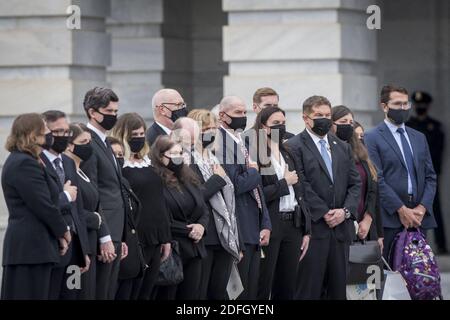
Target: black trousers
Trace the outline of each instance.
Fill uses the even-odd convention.
[[[328,238],[320,239],[311,238],[309,248],[304,258],[299,264],[297,276],[297,285],[295,299],[302,300],[317,300],[321,299],[332,300],[346,300],[346,285],[348,266],[347,268],[349,249],[349,243],[340,241],[336,239],[334,231],[330,229]]]
[[[245,249],[244,256],[238,265],[238,268],[244,290],[238,298],[238,300],[257,300],[258,289],[259,271],[260,267],[261,253],[260,246],[251,244],[245,244]]]
[[[118,280],[117,290],[115,298],[117,300],[136,300],[138,299],[140,290],[142,285],[143,277],[143,276],[140,277],[122,280]]]
[[[300,229],[294,227],[292,220],[288,221],[280,221],[281,225],[279,234],[272,234],[268,247],[262,248],[266,257],[261,259],[258,292],[258,300],[267,300],[270,298],[273,300],[290,300],[294,299],[296,274],[298,263],[301,253],[302,234]]]
[[[121,242],[114,242],[115,251],[117,256],[113,262],[109,263],[104,263],[97,260],[96,291],[96,300],[114,300],[116,295],[118,280],[119,269],[120,265],[121,247]]]
[[[96,264],[97,257],[94,253],[94,255],[89,255],[91,262],[89,270],[81,275],[81,289],[78,293],[77,300],[95,300],[96,290],[96,270],[97,262]]]
[[[198,300],[200,287],[202,260],[200,257],[193,257],[195,258],[183,259],[183,269],[184,279],[181,283],[176,286],[159,286],[157,300]]]
[[[150,300],[155,298],[154,295],[155,285],[159,272],[161,257],[161,245],[151,245],[143,248],[143,252],[146,263],[148,267],[144,272],[144,275],[139,293],[138,294],[138,299],[143,300]]]
[[[48,300],[50,297],[50,293],[51,275],[53,270],[54,264],[50,263],[45,264],[15,265],[7,265],[3,267],[1,295],[1,300]]]
[[[220,245],[212,245],[210,246],[206,246],[207,254],[206,258],[202,260],[202,275],[200,289],[200,299],[211,300],[228,300],[227,286],[231,272],[233,263],[233,257]]]

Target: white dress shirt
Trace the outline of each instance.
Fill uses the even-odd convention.
[[[292,185],[288,186],[289,191],[289,195],[286,195],[280,198],[279,209],[280,212],[290,212],[294,211],[298,203],[296,199],[294,190]],[[273,155],[271,157],[271,162],[278,178],[280,180],[284,178],[286,168],[286,164],[284,158],[280,153],[280,161],[279,163]]]
[[[411,152],[414,156],[413,151],[404,123],[403,125],[397,126],[391,123],[389,120],[385,119],[384,121],[387,126],[391,132],[400,150],[405,164],[407,164],[403,149],[402,143],[401,140],[401,135],[397,131],[398,128],[403,128],[404,132],[404,135],[410,147],[411,151]],[[408,173],[408,193],[411,194],[413,193],[412,188],[412,181],[409,172]]]
[[[328,135],[326,135],[322,138],[318,136],[311,132],[310,131],[309,129],[306,129],[308,133],[311,137],[319,152],[321,155],[321,146],[320,142],[321,140],[325,140],[326,142],[326,149],[330,157],[331,160],[332,158],[331,151],[328,139]]]
[[[171,130],[157,121],[154,122],[159,126],[165,131],[167,135],[170,135],[172,131],[173,130]]]

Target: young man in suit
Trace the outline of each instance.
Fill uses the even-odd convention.
[[[384,256],[388,259],[388,254],[396,234],[404,228],[414,228],[429,229],[437,227],[433,212],[433,204],[436,188],[436,177],[427,141],[425,135],[404,125],[408,118],[411,107],[406,89],[394,86],[384,86],[381,91],[380,104],[386,118],[375,128],[365,134],[364,140],[369,152],[369,156],[378,169],[378,175],[380,202],[384,231]]]
[[[66,272],[68,266],[75,265],[82,267],[82,272],[89,270],[90,261],[88,256],[89,252],[89,248],[86,223],[83,218],[83,206],[81,200],[77,193],[78,178],[75,165],[72,159],[63,154],[67,147],[70,134],[68,121],[64,112],[54,110],[50,110],[43,113],[42,116],[53,136],[53,143],[48,150],[43,150],[40,156],[45,165],[45,169],[59,193],[59,207],[63,216],[70,228],[73,240],[66,255],[62,258],[60,263],[55,266],[52,276],[51,299],[76,299],[77,293],[75,289],[68,288],[67,279],[72,274]]]
[[[106,138],[106,133],[113,128],[117,120],[118,108],[118,96],[110,89],[97,87],[86,92],[83,105],[89,120],[87,126],[91,131],[93,153],[89,160],[81,164],[83,170],[98,188],[100,199],[100,203],[108,231],[100,232],[100,256],[97,265],[97,281],[96,298],[113,300],[115,296],[119,271],[121,255],[128,253],[124,242],[125,214],[125,202],[123,197],[121,181],[122,177],[121,169]]]
[[[159,135],[169,135],[172,130],[174,122],[179,118],[187,116],[188,112],[183,98],[177,90],[166,88],[168,89],[161,89],[155,93],[152,99],[152,106],[154,119],[154,123],[149,128],[146,134],[147,140],[150,146],[151,146]]]
[[[257,164],[249,158],[247,149],[240,135],[246,126],[246,106],[241,98],[233,96],[223,97],[220,106],[219,119],[221,124],[218,134],[218,149],[215,154],[221,162],[228,176],[235,186],[235,210],[242,240],[245,245],[244,255],[238,266],[244,290],[238,299],[256,299],[258,289],[259,267],[261,256],[261,246],[267,246],[269,242],[271,229],[271,223],[261,186],[261,177],[258,171]]]
[[[303,183],[305,192],[305,199],[310,209],[312,223],[311,237],[309,249],[299,266],[297,277],[296,299],[346,299],[346,280],[349,245],[355,235],[355,229],[353,223],[359,201],[361,182],[353,158],[351,147],[329,132],[332,125],[331,118],[331,105],[327,98],[320,96],[312,96],[303,102],[303,118],[306,128],[303,132],[295,136],[287,141],[287,146],[292,153],[297,165],[297,172],[301,174],[299,180]]]

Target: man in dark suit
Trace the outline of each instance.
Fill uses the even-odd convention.
[[[253,111],[257,114],[263,109],[270,106],[279,106],[279,96],[277,92],[273,89],[268,87],[264,87],[256,90],[253,96]],[[282,137],[283,141],[292,138],[294,134],[286,131]]]
[[[183,98],[178,91],[166,88],[168,89],[161,89],[155,93],[152,99],[152,103],[154,122],[148,129],[146,134],[147,140],[150,146],[151,146],[159,135],[170,135],[174,122],[179,118],[187,116],[187,109]]]
[[[99,192],[100,203],[109,235],[104,232],[99,239],[101,256],[97,264],[97,299],[114,299],[117,285],[122,249],[126,252],[127,248],[124,243],[125,213],[125,204],[122,191],[121,178],[121,169],[117,162],[110,145],[106,139],[106,132],[112,129],[117,121],[118,105],[118,96],[110,89],[97,87],[86,92],[83,105],[89,120],[87,127],[91,130],[93,154],[88,161],[82,163],[83,170],[97,187]]]
[[[70,133],[68,124],[65,113],[57,110],[50,110],[43,113],[43,117],[47,125],[53,136],[53,143],[48,150],[43,150],[41,157],[48,175],[56,185],[58,190],[59,203],[59,207],[64,218],[71,230],[73,242],[69,247],[68,252],[55,267],[52,277],[51,299],[76,299],[77,293],[75,289],[68,287],[67,280],[71,273],[66,272],[68,266],[77,265],[82,268],[82,272],[89,270],[90,261],[88,256],[89,250],[87,228],[83,219],[81,218],[83,214],[83,206],[81,198],[77,196],[78,177],[76,171],[75,163],[63,153],[67,147]]]
[[[411,98],[413,102],[416,116],[411,118],[406,122],[406,126],[417,130],[425,135],[428,143],[431,156],[433,162],[433,166],[437,176],[437,180],[436,193],[433,205],[433,213],[436,220],[437,226],[434,232],[437,246],[438,252],[443,254],[448,253],[446,242],[445,227],[442,217],[441,206],[439,192],[439,183],[442,170],[442,165],[444,152],[445,138],[442,123],[434,118],[430,117],[429,113],[432,106],[433,99],[431,95],[422,91],[417,91],[412,93]]]
[[[249,158],[247,150],[239,133],[246,128],[246,107],[242,99],[234,96],[223,97],[220,106],[219,118],[221,126],[218,132],[218,149],[215,154],[221,162],[228,176],[234,185],[236,200],[236,214],[239,228],[245,248],[244,256],[238,265],[240,276],[245,290],[238,299],[256,299],[258,287],[259,269],[261,254],[261,246],[267,246],[270,238],[271,223],[261,186],[261,177],[258,171],[256,163]]]
[[[408,118],[411,106],[408,100],[408,92],[404,88],[392,86],[386,86],[382,88],[380,102],[386,119],[375,128],[365,134],[365,142],[371,159],[378,169],[378,176],[381,212],[384,229],[384,256],[388,259],[388,254],[396,234],[404,228],[419,228],[426,229],[435,228],[436,224],[433,214],[433,203],[436,187],[436,177],[426,137],[421,133],[404,125]]]
[[[346,280],[349,245],[355,235],[355,230],[353,222],[355,218],[360,195],[361,182],[353,158],[351,147],[329,132],[332,124],[331,119],[331,105],[327,98],[319,96],[312,96],[303,102],[303,118],[306,128],[303,132],[288,140],[287,145],[295,160],[297,171],[300,175],[299,180],[303,183],[306,202],[310,209],[312,223],[311,232],[312,236],[308,251],[299,266],[297,281],[296,299],[346,299]]]

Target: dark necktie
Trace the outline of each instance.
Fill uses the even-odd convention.
[[[110,154],[110,155],[112,158],[115,165],[116,170],[118,167],[117,163],[116,158],[112,149],[111,145],[108,140],[105,140],[106,147]]]
[[[55,170],[57,174],[62,186],[64,186],[65,182],[65,174],[63,169],[61,165],[62,162],[60,158],[56,158],[53,162],[54,162],[55,168]]]
[[[405,132],[406,131],[402,128],[398,128],[397,131],[400,134],[402,147],[407,166],[408,174],[411,180],[413,196],[415,197],[417,194],[417,181],[415,168],[413,155],[409,144],[404,134]]]

